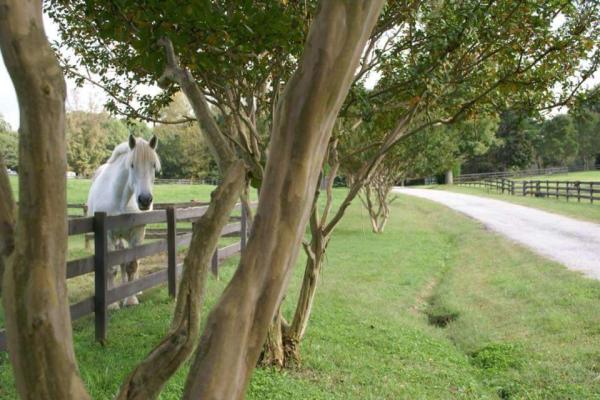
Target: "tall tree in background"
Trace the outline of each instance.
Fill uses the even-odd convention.
[[[535,149],[535,144],[538,139],[539,129],[539,124],[525,113],[511,110],[500,113],[500,121],[495,134],[496,140],[485,153],[473,154],[468,158],[463,166],[462,171],[467,173],[484,172],[491,172],[501,170],[522,169],[527,168],[535,163],[539,163]]]
[[[161,177],[168,178],[190,178],[201,179],[207,177],[210,173],[212,158],[208,147],[197,124],[191,121],[183,124],[158,124],[154,129],[154,133],[159,137],[161,145],[158,151],[161,161]],[[173,120],[184,115],[190,115],[191,111],[185,97],[179,92],[171,104],[161,111],[161,119]]]
[[[66,114],[67,156],[67,161],[70,169],[80,176],[85,176],[90,177],[99,166],[107,160],[115,146],[125,141],[128,136],[128,131],[126,126],[122,121],[111,118],[108,113],[96,113],[81,111],[75,111]]]
[[[595,87],[590,89],[584,94],[584,98],[579,101],[575,106],[571,108],[569,113],[571,116],[577,132],[578,151],[577,160],[584,168],[588,169],[594,166],[600,156],[600,84]]]
[[[548,120],[544,121],[539,130],[539,134],[535,142],[535,149],[538,157],[543,167],[560,166],[568,166],[574,161],[578,151],[577,132],[570,116],[566,114],[559,114]]]

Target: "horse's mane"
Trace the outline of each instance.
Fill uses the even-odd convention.
[[[128,142],[123,142],[116,146],[112,153],[110,157],[107,161],[106,164],[111,164],[119,160],[122,156],[127,154],[129,151],[129,147]]]
[[[149,161],[153,162],[155,165],[156,171],[160,171],[161,167],[160,160],[154,149],[152,149],[146,140],[140,138],[136,138],[136,146],[132,152],[129,151],[129,143],[125,142],[121,143],[115,147],[110,157],[105,164],[102,165],[97,169],[92,178],[92,182],[99,176],[102,170],[109,164],[115,163],[121,160],[122,158],[131,154],[131,162],[137,165]]]

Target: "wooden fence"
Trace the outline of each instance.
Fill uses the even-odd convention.
[[[549,175],[560,174],[574,172],[600,170],[600,164],[586,167],[585,166],[573,167],[553,167],[541,169],[533,169],[509,171],[502,171],[483,173],[462,174],[454,179],[454,183],[478,182],[477,181],[505,178],[522,178],[530,176]]]
[[[179,232],[177,222],[193,222],[200,218],[207,210],[207,205],[179,208],[180,204],[171,204],[164,208],[148,212],[110,216],[102,212],[95,213],[94,217],[87,217],[68,219],[68,236],[94,233],[94,255],[74,260],[68,261],[66,267],[66,278],[69,279],[94,272],[94,296],[88,297],[70,306],[71,319],[76,320],[93,312],[95,316],[95,336],[98,341],[105,342],[108,322],[107,313],[108,305],[167,281],[169,295],[175,299],[177,290],[177,276],[181,272],[182,264],[177,264],[176,253],[178,248],[189,245],[192,237],[192,232]],[[155,223],[167,223],[166,238],[134,247],[112,251],[108,250],[108,231]],[[107,278],[111,267],[161,253],[167,252],[167,267],[130,282],[108,289]],[[211,269],[214,274],[218,274],[218,267],[223,261],[239,252],[245,247],[247,235],[250,228],[243,208],[239,203],[235,209],[241,211],[241,217],[232,217],[232,221],[222,229],[221,236],[240,236],[240,241],[216,250],[212,258]],[[0,351],[6,351],[6,342],[5,331],[0,331]]]
[[[495,190],[498,193],[526,196],[553,198],[559,199],[564,198],[567,200],[588,201],[593,204],[596,201],[600,201],[600,182],[570,181],[529,180],[518,181],[501,178],[499,179],[490,179],[467,182],[459,182],[458,184],[463,186],[478,187],[482,187],[489,191]]]
[[[179,208],[183,208],[203,206],[209,204],[206,202],[189,201],[191,202],[179,203],[155,203],[153,207],[156,210],[165,210],[171,207]],[[147,227],[145,233],[145,239],[151,239],[164,238],[167,234],[167,230],[163,228]],[[86,216],[87,212],[87,204],[76,203],[74,204],[68,204],[67,207],[70,210],[82,210],[77,213],[69,213],[69,218],[78,218]],[[87,233],[85,236],[85,248],[89,249],[94,238],[93,233]],[[182,233],[192,232],[191,227],[179,228],[177,232]]]
[[[473,182],[485,180],[490,180],[502,178],[534,176],[539,175],[550,175],[570,172],[568,167],[550,167],[552,168],[538,169],[533,169],[513,171],[505,171],[482,173],[462,174],[454,179],[455,183],[460,183]]]

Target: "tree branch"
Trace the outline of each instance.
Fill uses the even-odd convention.
[[[235,154],[230,144],[217,125],[211,112],[206,98],[189,71],[180,67],[178,58],[175,53],[172,43],[167,37],[163,37],[157,43],[164,48],[167,64],[163,73],[158,82],[161,87],[165,87],[169,81],[175,82],[179,85],[186,96],[192,107],[213,154],[221,171],[226,171],[231,163],[236,159]]]

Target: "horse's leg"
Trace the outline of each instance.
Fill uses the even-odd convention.
[[[115,287],[115,281],[118,271],[116,266],[110,266],[107,276],[107,288],[111,289]],[[111,234],[109,234],[108,243],[108,251],[112,251],[122,249],[122,242],[118,239],[114,238]],[[115,310],[120,308],[119,303],[115,302],[116,303],[109,304],[107,308],[110,310]]]
[[[142,243],[145,235],[145,227],[135,228],[131,231],[129,243],[130,247],[135,247]],[[139,266],[138,260],[133,260],[125,265],[125,270],[127,274],[127,278],[129,282],[130,282],[137,278],[137,273]],[[138,305],[139,301],[136,295],[133,295],[125,299],[124,304],[126,306]],[[136,293],[141,295],[141,292]]]

